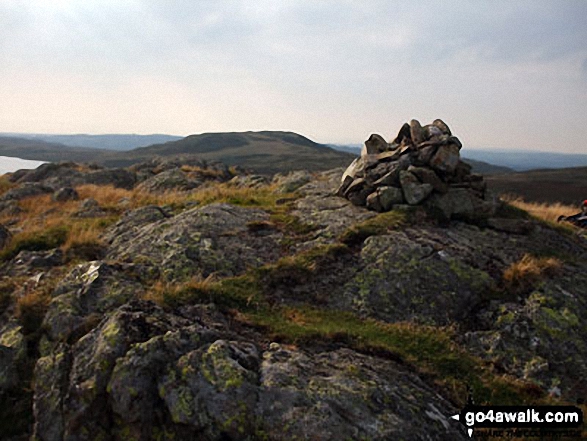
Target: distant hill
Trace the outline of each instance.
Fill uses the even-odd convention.
[[[490,188],[500,194],[512,194],[520,196],[527,201],[551,203],[560,202],[566,204],[579,206],[580,202],[587,199],[587,167],[577,167],[573,168],[536,170],[488,176],[486,179]]]
[[[81,147],[102,149],[120,151],[126,151],[141,147],[173,141],[182,139],[182,137],[162,134],[143,135],[131,134],[115,134],[93,135],[84,134],[62,135],[38,134],[19,134],[10,134],[15,137],[60,144],[72,147]]]
[[[552,169],[587,166],[587,154],[574,154],[553,152],[533,151],[514,149],[467,149],[463,153],[464,158],[482,161],[495,165],[508,167],[517,171],[525,171],[535,169],[543,169],[547,168]]]
[[[209,133],[189,136],[180,140],[131,150],[101,157],[97,162],[107,166],[125,166],[146,160],[155,155],[162,156],[169,156],[181,154],[194,154],[205,160],[217,160],[229,165],[237,165],[255,170],[260,173],[273,173],[292,170],[304,169],[312,171],[328,169],[347,165],[354,159],[355,155],[338,151],[321,144],[316,143],[301,135],[292,132],[271,131],[245,132]]]
[[[41,140],[36,140],[14,137],[0,136],[0,156],[16,157],[18,158],[32,160],[54,162],[65,161],[90,162],[97,158],[100,154],[99,150],[88,148],[66,146],[62,144],[46,142]]]

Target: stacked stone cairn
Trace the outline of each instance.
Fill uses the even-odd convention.
[[[365,206],[369,209],[379,212],[383,212],[406,205],[422,205],[443,219],[489,217],[495,210],[495,204],[486,191],[486,184],[481,175],[471,173],[471,166],[460,160],[461,143],[457,137],[453,136],[447,124],[438,118],[431,124],[423,126],[415,119],[403,125],[394,141],[389,143],[380,135],[374,134],[366,141],[360,156],[353,161],[342,176],[342,183],[337,193],[358,206]]]

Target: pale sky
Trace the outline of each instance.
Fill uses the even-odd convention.
[[[415,117],[425,124],[442,117],[467,147],[502,147],[587,153],[587,0],[491,0],[431,1],[349,0],[167,0],[0,0],[0,132],[77,133],[165,133],[179,135],[216,131],[291,130],[323,143],[361,143],[373,132],[392,139],[403,122]]]

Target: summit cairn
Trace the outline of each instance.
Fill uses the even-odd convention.
[[[361,156],[352,162],[344,173],[337,194],[346,198],[354,204],[379,212],[385,212],[406,204],[412,206],[421,205],[437,218],[446,221],[452,218],[470,220],[490,217],[495,211],[496,203],[488,193],[482,175],[471,173],[471,166],[460,160],[461,141],[454,136],[446,123],[437,118],[432,124],[422,126],[415,118],[402,126],[396,138],[389,143],[380,135],[372,134],[362,147]]]

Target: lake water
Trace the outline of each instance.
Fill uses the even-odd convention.
[[[34,169],[45,162],[42,161],[38,161],[21,159],[19,158],[0,156],[0,175],[11,172],[21,169]]]

